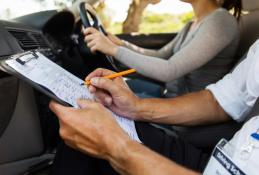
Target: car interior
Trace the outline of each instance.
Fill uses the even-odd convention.
[[[60,140],[58,132],[58,122],[53,113],[49,110],[48,106],[50,98],[34,89],[25,82],[18,79],[0,70],[0,174],[7,175],[34,174],[43,174],[47,175],[54,159],[56,148]],[[31,14],[8,21],[0,20],[0,59],[8,56],[26,51],[37,49],[51,60],[64,68],[78,77],[82,79],[93,70],[99,67],[103,67],[117,71],[126,69],[127,67],[100,53],[92,54],[85,44],[81,32],[81,26],[87,16],[86,13],[95,13],[87,8],[81,20],[76,20],[72,12],[68,10],[61,11],[53,10],[44,11]],[[243,124],[231,121],[227,123],[208,126],[190,127],[173,126],[172,129],[177,135],[181,135],[197,147],[210,152],[215,144],[222,138],[230,139],[233,135]],[[239,23],[241,34],[240,45],[236,55],[237,63],[241,61],[251,45],[259,38],[259,0],[243,0],[244,13]],[[175,37],[177,33],[168,33],[164,34],[135,35],[127,34],[120,34],[118,37],[145,48],[158,49],[167,43]],[[162,84],[137,74],[128,78],[140,78],[160,84]],[[259,114],[259,101],[250,115]],[[93,24],[97,28],[102,25],[97,22]]]

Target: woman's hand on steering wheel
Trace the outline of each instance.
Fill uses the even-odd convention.
[[[87,44],[87,45],[90,49],[92,53],[94,53],[98,51],[110,56],[114,57],[116,55],[119,46],[117,45],[101,32],[96,29],[92,27],[87,27],[89,28],[84,28],[83,31],[85,37],[84,39]]]

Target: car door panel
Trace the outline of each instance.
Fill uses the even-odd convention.
[[[21,160],[35,156],[41,154],[44,150],[44,146],[41,132],[41,128],[37,109],[34,96],[33,89],[28,85],[25,82],[19,81],[18,86],[18,94],[14,110],[9,123],[5,130],[0,138],[0,165],[15,161]],[[7,93],[3,95],[8,95]]]
[[[9,123],[13,113],[15,107],[16,101],[18,94],[18,79],[11,76],[3,78],[0,79],[0,101],[2,102],[0,106],[0,139],[1,137]]]

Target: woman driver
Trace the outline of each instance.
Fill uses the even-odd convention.
[[[195,15],[194,20],[190,21],[178,34],[173,40],[159,50],[153,50],[141,48],[128,42],[123,41],[111,34],[107,37],[93,28],[84,29],[85,39],[92,52],[99,51],[103,53],[114,57],[115,59],[129,67],[136,69],[138,73],[155,80],[169,84],[167,89],[172,92],[171,96],[179,95],[189,92],[201,90],[209,84],[217,81],[230,71],[233,65],[236,61],[234,57],[237,46],[238,48],[239,34],[237,19],[240,17],[242,6],[241,0],[182,0],[191,4]],[[143,81],[130,81],[129,84],[135,92],[140,93],[145,91],[150,92],[149,95],[158,97],[160,88],[153,84]],[[234,18],[228,11],[233,10]]]

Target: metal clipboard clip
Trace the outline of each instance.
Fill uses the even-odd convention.
[[[29,51],[31,52],[28,52],[17,55],[17,58],[15,60],[22,65],[24,65],[34,59],[37,59],[39,56],[33,51]]]

